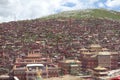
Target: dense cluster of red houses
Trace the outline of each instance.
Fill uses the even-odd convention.
[[[12,67],[14,62],[16,61],[16,57],[22,57],[27,56],[27,53],[35,49],[39,49],[41,54],[42,52],[44,56],[48,56],[53,58],[53,61],[57,63],[59,59],[60,60],[63,60],[64,57],[68,59],[73,59],[82,60],[79,55],[80,49],[94,43],[99,43],[102,47],[106,47],[107,48],[111,51],[117,51],[118,53],[118,57],[120,57],[119,53],[120,45],[120,22],[118,21],[103,19],[83,19],[79,20],[75,19],[56,19],[42,20],[36,19],[38,20],[24,21],[14,22],[4,23],[0,24],[0,60],[1,58],[0,66],[7,67],[9,67],[7,63],[11,63],[9,66],[11,66]],[[120,62],[120,60],[117,61]]]

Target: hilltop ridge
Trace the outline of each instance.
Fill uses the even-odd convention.
[[[51,19],[56,18],[54,19],[61,18],[72,18],[77,19],[92,18],[96,18],[105,19],[120,20],[120,12],[115,11],[111,10],[109,10],[101,8],[102,9],[92,9],[78,10],[66,11],[62,12],[52,15],[46,16],[48,17],[42,17],[45,19]]]

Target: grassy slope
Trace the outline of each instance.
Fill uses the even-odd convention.
[[[46,19],[59,18],[70,18],[71,17],[77,19],[91,18],[100,18],[107,19],[120,20],[120,12],[112,11],[104,9],[87,9],[85,10],[78,10],[68,11],[62,12],[54,15],[46,16],[48,17],[44,17],[41,19]]]

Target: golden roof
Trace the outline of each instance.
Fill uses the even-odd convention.
[[[97,55],[92,55],[91,58],[96,58]]]
[[[108,70],[104,67],[99,66],[93,69],[97,70]]]
[[[79,49],[82,51],[87,51],[89,49],[83,48]]]
[[[79,63],[81,61],[77,60],[66,60],[63,62],[68,63]]]
[[[111,53],[107,51],[103,51],[105,52],[99,52],[98,55],[111,55]]]
[[[27,58],[28,57],[41,57],[41,54],[33,53],[35,54],[28,54]]]
[[[90,48],[97,47],[95,48],[100,48],[102,47],[98,44],[92,44],[91,43]]]

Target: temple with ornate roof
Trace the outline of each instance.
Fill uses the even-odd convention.
[[[23,57],[19,58],[21,57],[16,58],[16,59],[13,69],[14,75],[16,76],[21,80],[31,80],[29,79],[35,80],[37,76],[38,71],[41,71],[41,77],[45,78],[50,77],[58,77],[59,75],[60,70],[57,65],[53,64],[52,59],[48,57],[43,57],[41,53],[38,52],[40,51],[33,51],[29,53],[24,57]]]
[[[98,44],[94,44],[90,45],[88,48],[84,48],[80,49],[80,57],[79,55],[81,62],[83,72],[84,71],[88,70],[89,69],[93,69],[98,66],[104,67],[108,69],[108,70],[117,69],[118,67],[118,61],[117,63],[118,59],[118,53],[116,52],[112,52],[110,51],[106,48],[104,48]]]

